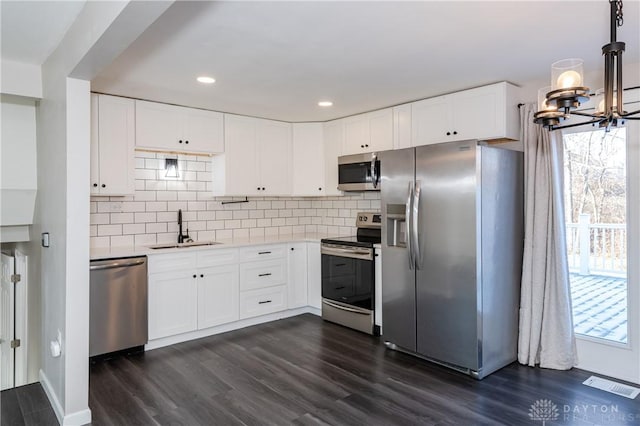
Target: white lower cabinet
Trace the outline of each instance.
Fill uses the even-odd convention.
[[[322,285],[321,278],[321,250],[319,242],[309,242],[307,245],[307,295],[308,305],[317,309],[321,309],[321,289]]]
[[[308,305],[307,291],[307,243],[293,243],[288,246],[288,307],[291,309],[303,307]]]
[[[206,329],[227,324],[233,329],[233,323],[237,321],[309,306],[320,309],[321,299],[321,259],[319,242],[298,242],[219,249],[190,249],[181,252],[154,254],[148,256],[149,339],[152,348],[207,335]],[[158,340],[173,336],[171,340]]]
[[[188,253],[169,253],[149,256],[148,269],[149,278],[148,285],[149,339],[152,340],[189,332],[235,321],[239,319],[239,304],[238,300],[239,286],[238,250],[234,249],[226,250],[192,251]]]
[[[150,274],[148,284],[149,340],[156,339],[197,330],[197,282],[190,271],[180,270],[180,271]]]
[[[240,250],[240,318],[244,319],[280,311],[287,309],[287,268],[286,245],[277,245],[246,247]]]
[[[232,265],[198,269],[197,292],[197,309],[198,315],[197,328],[202,329],[219,325],[239,320],[239,282],[238,267],[236,263]]]
[[[241,292],[240,297],[240,318],[244,319],[280,311],[287,309],[287,296],[286,285],[280,285],[278,286],[270,287]]]

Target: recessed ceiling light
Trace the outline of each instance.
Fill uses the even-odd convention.
[[[333,105],[333,102],[329,101],[320,101],[319,103],[318,101],[318,106],[325,107],[329,107]]]
[[[197,76],[197,81],[201,83],[207,84],[211,84],[215,82],[215,79],[211,77],[205,76],[199,76],[198,78]]]

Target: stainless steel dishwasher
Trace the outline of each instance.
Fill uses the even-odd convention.
[[[89,356],[94,356],[138,346],[145,345],[148,340],[147,266],[146,257],[134,257],[91,261],[90,266],[90,321]]]

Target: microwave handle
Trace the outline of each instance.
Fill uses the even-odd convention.
[[[370,167],[370,171],[372,182],[373,188],[377,188],[379,180],[379,171],[377,165],[377,154],[373,153],[372,156]]]

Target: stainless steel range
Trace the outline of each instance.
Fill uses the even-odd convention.
[[[375,325],[375,285],[374,244],[381,243],[381,217],[380,213],[362,212],[357,215],[357,232],[356,236],[321,239],[322,269],[322,319],[336,323],[370,334],[379,335],[379,327]]]

